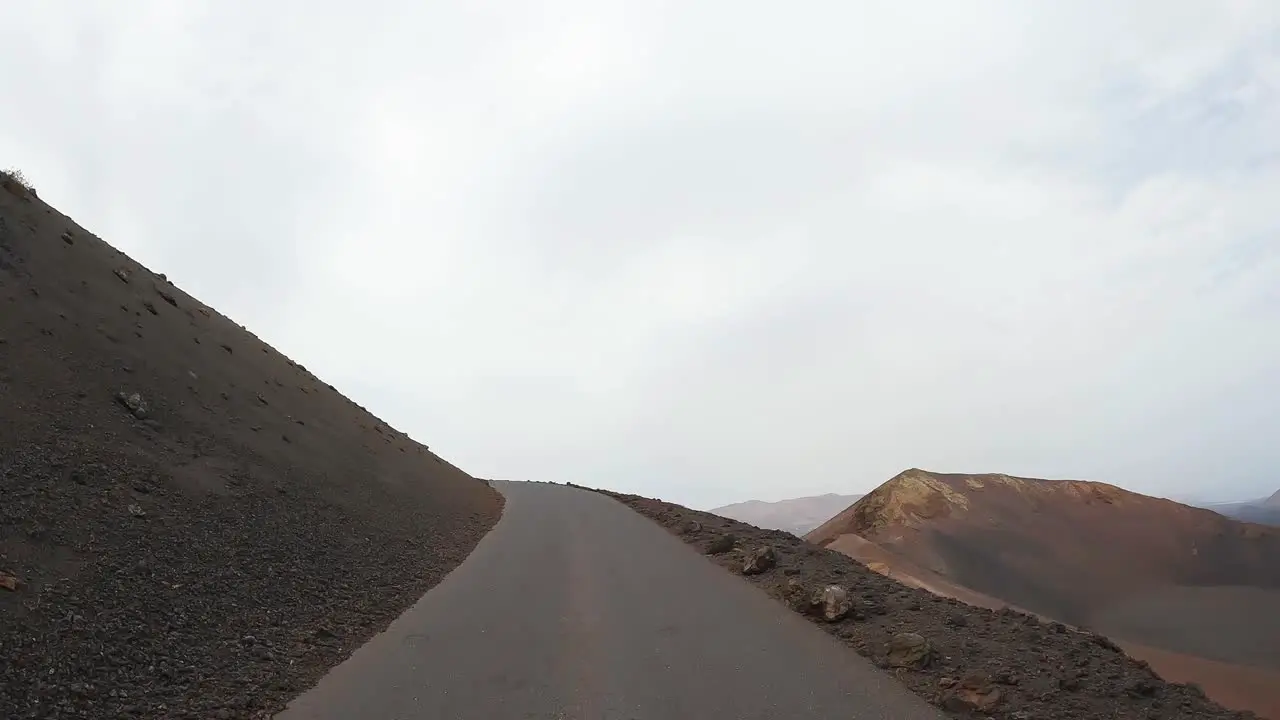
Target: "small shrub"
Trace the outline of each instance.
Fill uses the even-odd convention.
[[[30,182],[21,171],[15,168],[11,168],[6,170],[0,171],[0,183],[7,190],[16,195],[21,196],[28,193],[33,196],[37,196],[37,192]]]

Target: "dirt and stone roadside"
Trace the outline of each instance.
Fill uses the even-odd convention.
[[[901,584],[870,570],[845,555],[810,544],[786,532],[760,529],[743,523],[658,500],[600,490],[663,526],[725,569],[740,576],[810,620],[900,680],[912,690],[957,718],[989,718],[1000,720],[1245,720],[1258,716],[1225,709],[1208,700],[1198,686],[1164,682],[1144,663],[1130,658],[1108,639],[1010,610],[990,611]]]

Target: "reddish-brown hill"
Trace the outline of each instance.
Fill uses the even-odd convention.
[[[0,180],[0,717],[261,717],[302,689],[401,611],[462,560],[497,517],[501,502],[495,492],[396,431],[240,326],[58,213],[12,178]]]
[[[1280,666],[1280,528],[1237,521],[1209,511],[1095,482],[1029,479],[997,474],[943,474],[914,469],[903,472],[806,536],[808,541],[840,551],[910,583],[978,605],[1005,603],[1076,625],[1092,627],[1133,645],[1224,663],[1278,669]]]
[[[1267,628],[1275,642],[1269,649],[1237,637],[1249,650],[1213,651],[1214,639],[1185,627],[1175,640],[1165,625],[1231,594],[1230,608],[1261,602],[1226,589],[1243,587],[1269,592],[1280,589],[1280,528],[1238,522],[1218,514],[1096,482],[1040,480],[999,475],[940,474],[913,469],[900,474],[809,534],[806,539],[826,547],[846,535],[859,536],[924,570],[975,591],[1070,623],[1100,626],[1121,618],[1136,641],[1221,659],[1280,664],[1280,620],[1262,622],[1251,634]],[[1149,618],[1138,624],[1136,607],[1159,606],[1166,619]],[[1179,602],[1170,601],[1173,588],[1179,588]],[[1203,626],[1207,618],[1198,618],[1192,626]],[[1209,634],[1224,640],[1222,629]]]

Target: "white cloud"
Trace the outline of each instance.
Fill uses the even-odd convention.
[[[0,59],[29,69],[0,78],[0,94],[25,112],[0,114],[0,153],[34,177],[45,196],[126,251],[159,268],[474,473],[610,485],[700,504],[867,488],[906,466],[1096,477],[1150,492],[1254,495],[1276,484],[1280,360],[1277,135],[1280,124],[1280,6],[1268,1],[1033,4],[1012,2],[719,3],[483,2],[455,6],[385,1],[356,6],[327,3],[41,3],[16,6],[0,35]]]

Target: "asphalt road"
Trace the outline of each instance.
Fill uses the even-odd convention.
[[[503,517],[464,563],[397,620],[276,717],[285,720],[665,720],[940,719],[944,716],[823,632],[750,585],[714,565],[660,527],[613,500],[592,492],[548,484],[496,483],[508,500]]]

